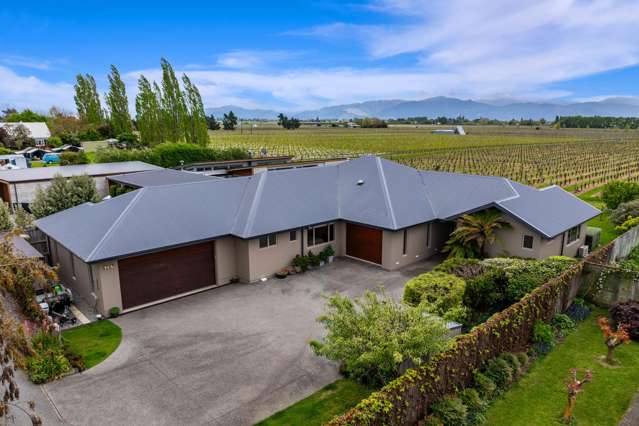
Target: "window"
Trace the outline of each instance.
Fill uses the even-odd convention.
[[[407,230],[404,230],[403,233],[403,243],[402,254],[405,255],[407,254]]]
[[[328,225],[323,225],[307,229],[307,245],[310,246],[322,244],[326,243],[330,241],[334,241],[335,237],[335,233],[334,224]]]
[[[568,230],[567,240],[567,244],[570,244],[576,241],[580,238],[580,226],[576,226]]]
[[[275,246],[277,241],[277,235],[275,234],[269,234],[259,238],[259,248],[266,248],[271,246]]]
[[[296,230],[292,230],[291,232],[290,230],[290,235],[289,237],[291,242],[297,240],[297,232]]]
[[[523,238],[523,248],[529,249],[533,249],[534,239],[534,237],[530,235],[524,235]]]

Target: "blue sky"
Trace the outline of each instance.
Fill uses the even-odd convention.
[[[101,90],[105,90],[109,65],[114,63],[125,77],[132,102],[139,73],[158,79],[159,57],[167,57],[179,73],[185,72],[198,84],[206,106],[236,105],[291,110],[310,109],[328,105],[378,99],[419,99],[439,95],[478,99],[508,99],[565,101],[639,95],[639,2],[624,0],[491,0],[364,0],[347,2],[297,1],[176,2],[114,1],[17,1],[0,9],[0,104],[44,110],[54,104],[73,110],[73,78],[78,72],[94,74]]]

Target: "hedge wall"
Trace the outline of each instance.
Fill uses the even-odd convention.
[[[445,395],[454,393],[472,384],[473,371],[484,367],[487,361],[505,352],[517,352],[524,351],[529,343],[534,323],[539,320],[549,322],[555,315],[568,307],[576,295],[580,282],[580,275],[584,265],[583,261],[572,266],[508,308],[494,315],[484,323],[476,327],[468,333],[457,337],[446,350],[438,354],[426,364],[415,369],[409,370],[405,374],[371,395],[345,414],[332,420],[329,425],[333,426],[352,425],[412,425],[423,419],[427,414],[429,406]],[[610,249],[610,245],[592,253],[586,260],[603,258]]]

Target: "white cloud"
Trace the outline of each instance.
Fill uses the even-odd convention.
[[[46,60],[42,60],[23,56],[15,55],[0,55],[0,63],[9,66],[16,66],[40,70],[45,70],[50,69],[52,65],[52,61]]]
[[[54,105],[69,109],[74,109],[73,92],[74,90],[72,85],[64,82],[54,83],[46,82],[33,76],[26,76],[20,75],[8,68],[0,65],[0,105],[16,107],[17,108],[29,108],[44,112]]]

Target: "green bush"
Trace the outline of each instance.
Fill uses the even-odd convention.
[[[27,359],[27,368],[31,381],[37,384],[51,381],[61,377],[72,369],[69,361],[66,357],[64,348],[58,336],[54,336],[50,333],[40,330],[32,337],[32,343],[34,350],[34,355]]]
[[[302,271],[307,271],[309,267],[309,260],[307,256],[305,255],[296,255],[292,262],[293,266],[299,267]]]
[[[467,408],[459,398],[452,396],[447,396],[431,406],[431,410],[434,416],[439,418],[444,426],[462,426],[467,425],[467,418],[468,412]]]
[[[558,334],[564,336],[576,327],[576,323],[567,315],[563,314],[557,314],[552,321],[552,325]]]
[[[163,167],[174,167],[184,164],[207,161],[228,160],[244,159],[248,157],[248,153],[244,150],[239,148],[219,149],[186,143],[167,143],[160,144],[148,149],[117,149],[113,148],[105,149],[101,149],[96,152],[95,158],[97,163],[132,161],[141,161],[157,165]]]
[[[490,400],[494,396],[497,389],[497,386],[493,380],[485,374],[480,372],[476,372],[473,377],[474,385],[481,397],[486,400]]]
[[[500,357],[509,364],[514,375],[521,367],[521,364],[518,358],[515,354],[511,353],[505,353],[500,356]]]
[[[462,301],[465,287],[465,281],[458,277],[447,273],[433,271],[422,274],[408,281],[405,285],[403,299],[406,303],[412,306],[422,305],[427,311],[443,317],[448,311],[454,308],[461,308]]]
[[[534,325],[532,339],[534,343],[545,343],[554,344],[555,339],[553,329],[550,325],[540,321],[537,321]]]
[[[472,388],[465,388],[460,394],[460,398],[467,409],[467,425],[482,425],[485,421],[485,413],[488,404],[480,396],[476,389]]]
[[[494,382],[498,389],[503,389],[512,381],[513,377],[513,371],[511,367],[508,362],[501,358],[495,358],[489,361],[485,374]]]
[[[632,182],[613,181],[606,184],[603,189],[601,198],[609,209],[616,209],[621,204],[635,199],[639,197],[639,184]]]
[[[68,151],[60,154],[60,165],[63,166],[68,165],[87,164],[89,163],[89,159],[84,151],[74,152]]]
[[[120,314],[120,308],[114,306],[109,309],[109,313],[110,317],[118,317]]]
[[[11,154],[13,152],[12,150],[2,146],[0,146],[0,155],[4,155]]]
[[[516,355],[518,359],[521,366],[526,366],[528,363],[529,359],[528,355],[524,352],[518,352]]]
[[[471,324],[481,323],[494,313],[502,310],[508,306],[508,303],[505,296],[508,279],[504,271],[496,269],[494,269],[482,275],[470,280],[466,284],[463,299],[464,305],[471,309],[472,313],[470,321]]]
[[[627,221],[629,217],[639,217],[639,200],[633,200],[626,202],[622,203],[616,208],[610,212],[608,217],[614,224],[619,225]]]
[[[486,266],[479,260],[475,259],[457,258],[449,258],[444,261],[435,267],[432,271],[439,272],[443,272],[449,274],[455,275],[465,280],[477,277],[485,273],[487,270]]]
[[[63,145],[62,139],[58,136],[50,136],[47,141],[47,145],[55,148],[59,147]]]
[[[633,228],[639,225],[639,217],[633,217],[629,216],[629,218],[620,225],[616,226],[614,230],[624,233],[632,228]]]
[[[310,266],[315,267],[319,266],[321,261],[320,257],[309,250],[306,256],[307,256],[308,260]]]

